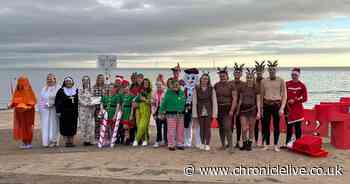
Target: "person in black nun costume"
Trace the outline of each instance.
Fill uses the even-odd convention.
[[[74,81],[72,77],[65,77],[63,83],[62,87],[58,90],[55,101],[56,113],[59,119],[59,127],[60,133],[64,138],[66,148],[67,147],[74,147],[73,139],[77,132],[78,114],[78,89],[74,87]]]

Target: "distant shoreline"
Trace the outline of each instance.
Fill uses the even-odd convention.
[[[83,69],[84,70],[104,70],[103,68],[85,67],[70,67],[72,68],[66,67],[56,67],[58,68],[52,67],[4,67],[0,67],[0,70],[48,70],[63,70],[67,69],[72,70],[79,70]],[[338,66],[320,66],[314,67],[310,66],[306,66],[304,67],[300,67],[301,69],[310,70],[316,70],[320,69],[323,70],[327,69],[344,70],[350,70],[350,66],[346,66],[342,67]],[[156,67],[150,68],[152,67],[120,67],[116,68],[110,68],[113,70],[134,70],[132,69],[139,70],[166,70],[172,68],[170,67]],[[196,67],[196,68],[201,69],[205,69],[212,70],[217,68],[215,67],[216,68],[211,67]],[[279,67],[280,70],[289,70],[294,67]],[[188,67],[183,67],[183,69],[190,68]],[[228,68],[234,68],[229,66]],[[219,66],[217,67],[221,67],[223,66]]]

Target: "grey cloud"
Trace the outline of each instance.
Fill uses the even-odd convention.
[[[214,47],[222,45],[231,45],[252,51],[258,50],[248,46],[253,42],[261,42],[274,40],[284,42],[304,39],[301,35],[276,34],[282,24],[289,21],[306,20],[316,20],[336,15],[349,16],[350,2],[339,0],[332,1],[324,0],[288,0],[282,1],[240,0],[236,1],[226,0],[147,0],[126,0],[117,2],[122,2],[119,7],[111,7],[106,4],[102,4],[103,0],[24,0],[0,0],[2,7],[7,9],[0,16],[0,53],[74,53],[78,54],[87,53],[105,53],[116,52],[122,54],[134,53],[149,54],[179,51],[189,51],[201,47]],[[274,47],[276,53],[287,53],[283,48]],[[298,49],[292,52],[301,53],[311,51]],[[271,52],[263,49],[259,51]],[[331,49],[329,51],[339,52]],[[145,8],[146,3],[149,7]]]

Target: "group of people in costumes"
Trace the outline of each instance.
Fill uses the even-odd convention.
[[[81,133],[81,141],[85,147],[96,144],[101,148],[106,147],[112,147],[116,144],[137,145],[147,146],[150,142],[149,126],[152,118],[155,122],[157,132],[154,147],[167,146],[169,150],[181,150],[194,146],[202,150],[210,150],[211,128],[213,122],[217,122],[219,129],[221,148],[233,152],[235,148],[250,151],[254,143],[262,146],[264,150],[270,149],[270,123],[272,118],[273,125],[274,151],[280,151],[279,143],[280,131],[280,118],[286,118],[287,126],[287,137],[286,144],[291,140],[294,129],[296,139],[301,138],[301,124],[303,120],[303,103],[307,101],[307,91],[305,85],[298,79],[301,72],[299,68],[294,68],[291,73],[292,80],[286,82],[281,78],[277,76],[278,61],[256,62],[255,68],[246,68],[242,65],[235,64],[233,76],[234,80],[229,80],[229,73],[226,67],[216,69],[220,80],[213,85],[208,71],[201,73],[195,67],[184,70],[184,75],[181,80],[181,69],[179,65],[172,69],[173,75],[166,82],[163,75],[159,74],[154,85],[140,73],[132,73],[130,83],[121,76],[116,76],[114,83],[106,84],[104,75],[97,75],[96,84],[92,86],[89,76],[83,76],[79,90],[76,88],[73,78],[69,77],[64,78],[62,86],[58,86],[55,75],[48,73],[46,84],[40,93],[39,108],[42,137],[42,144],[45,148],[58,146],[59,140],[59,135],[63,136],[66,147],[74,147],[74,137],[79,129]],[[27,149],[31,148],[33,133],[36,99],[35,95],[26,76],[20,76],[9,107],[14,109],[14,138],[23,142],[20,148]],[[269,76],[264,78],[263,75],[267,66]],[[234,128],[236,133],[236,144],[233,143],[233,136]],[[245,82],[241,79],[245,71]]]

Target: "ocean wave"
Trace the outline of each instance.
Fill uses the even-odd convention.
[[[344,90],[328,90],[326,91],[308,91],[309,94],[338,94],[349,93],[350,96],[350,91]]]

